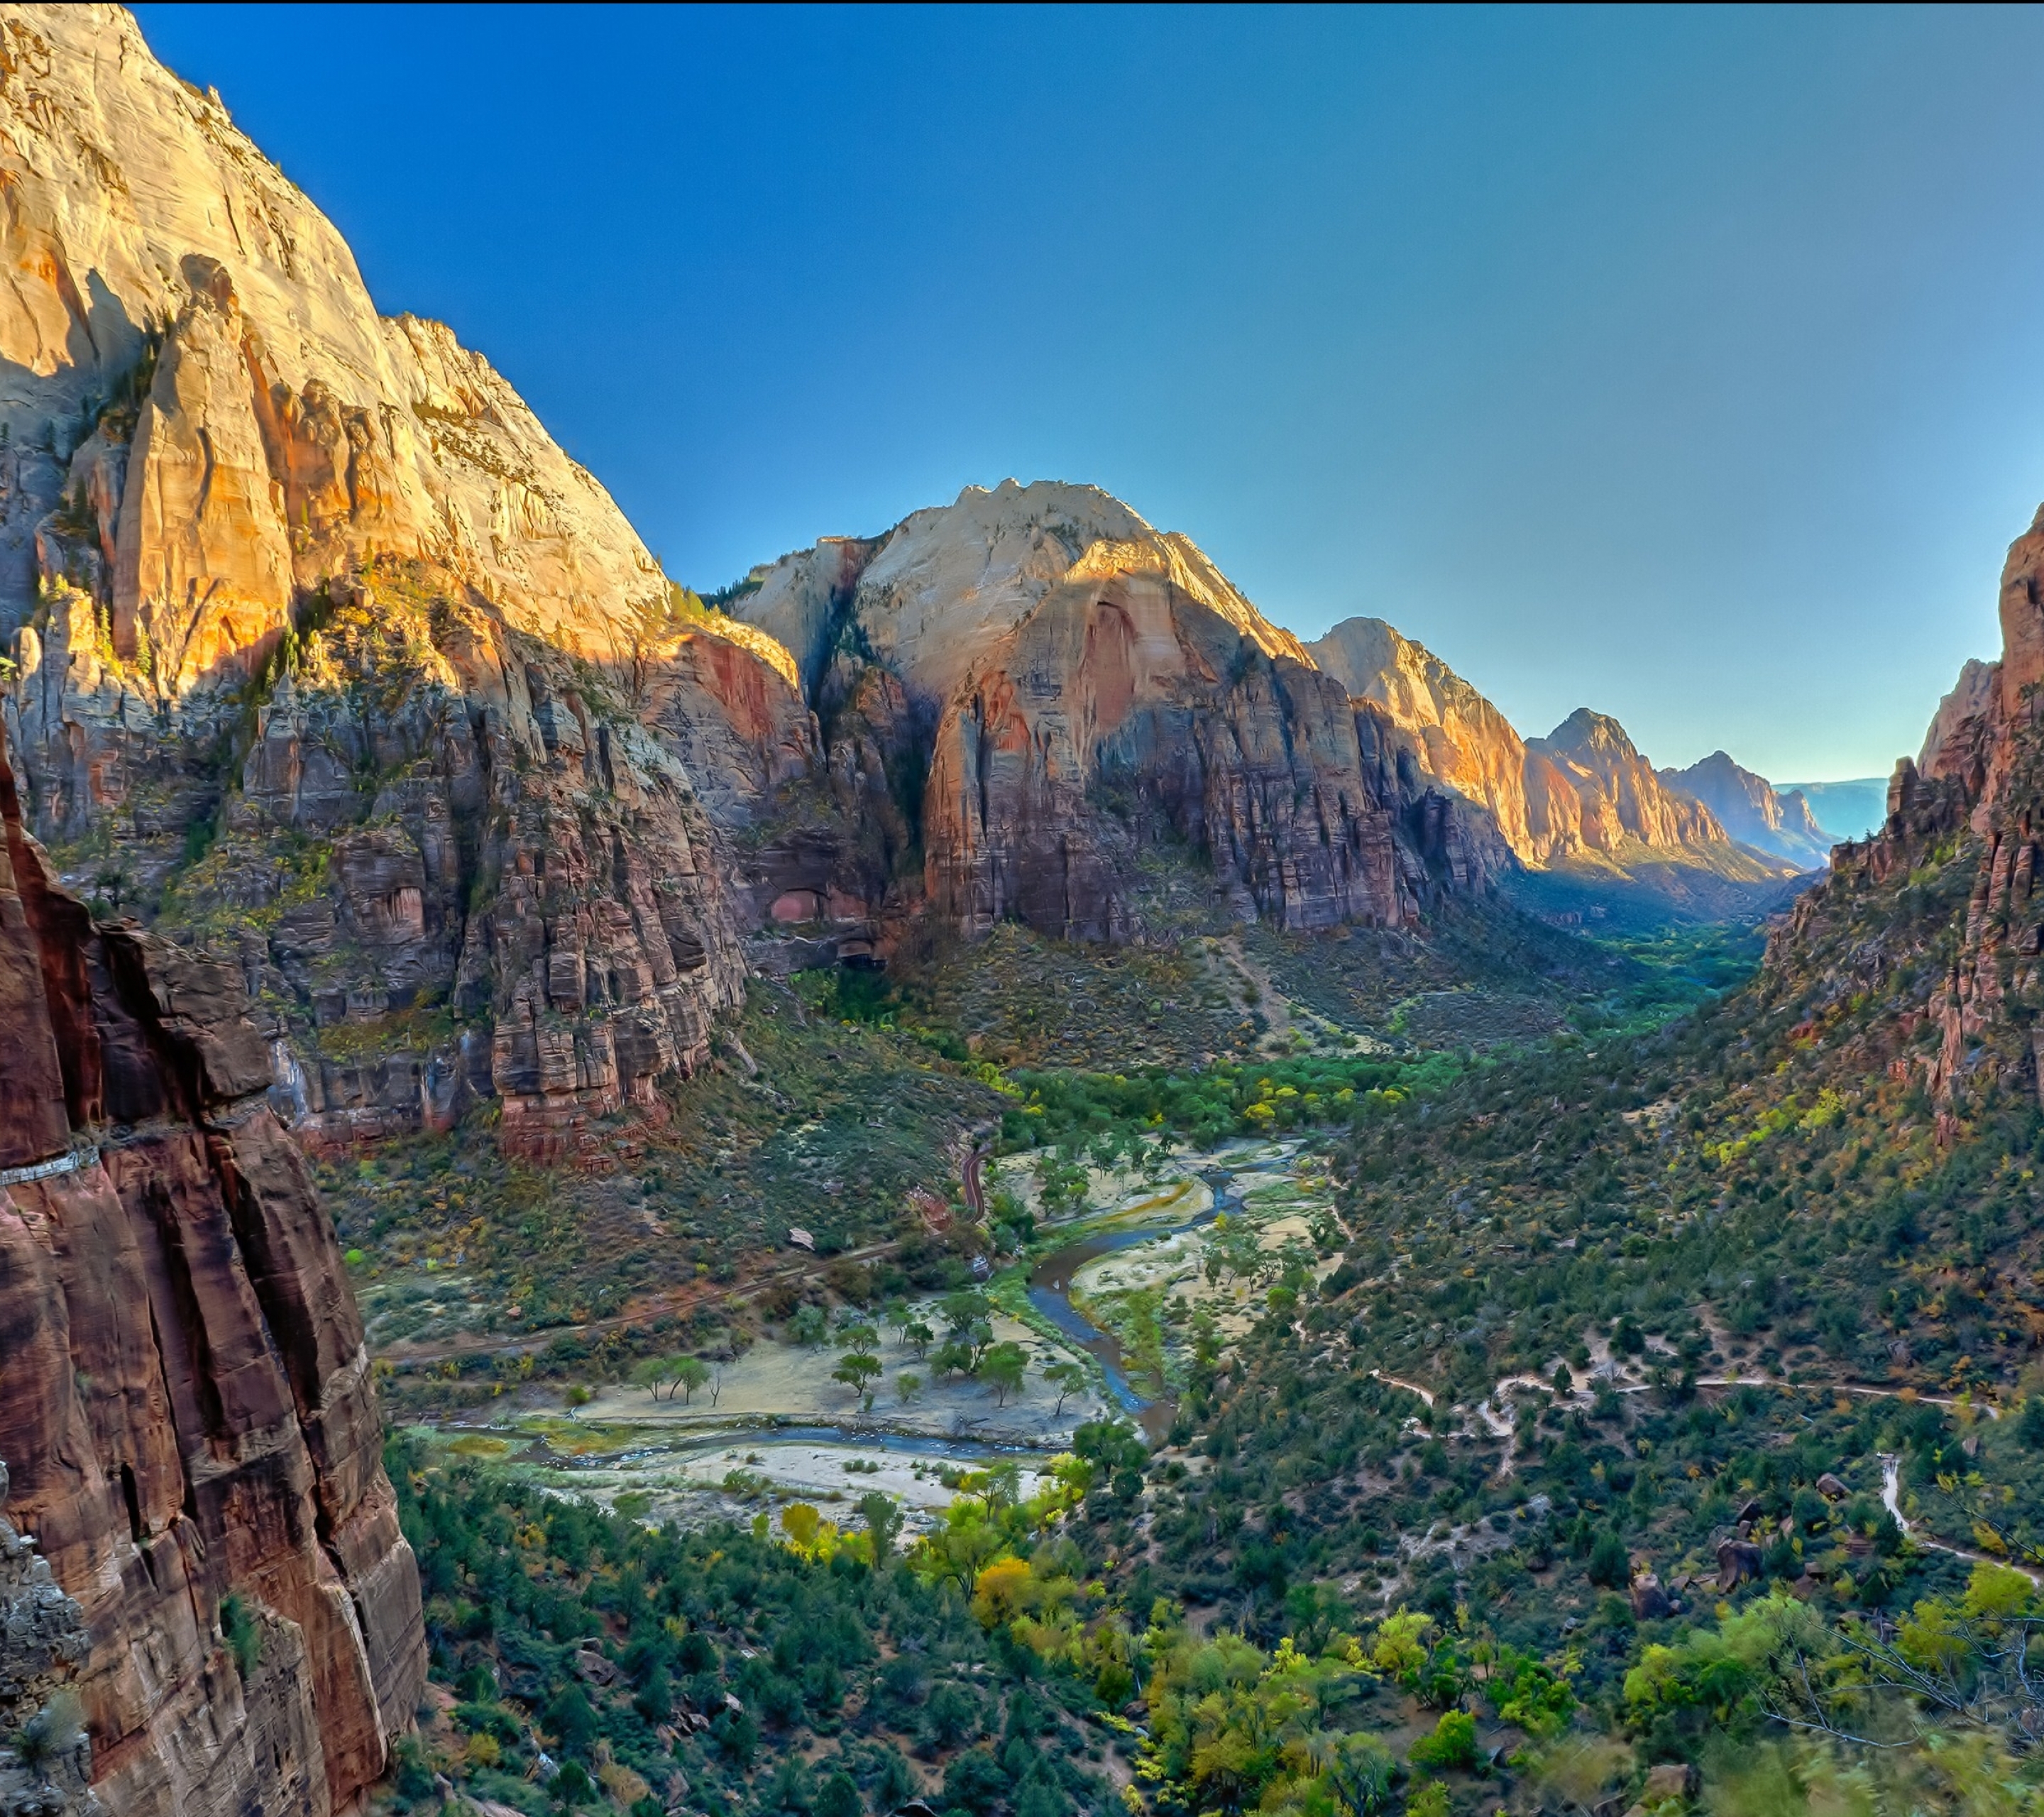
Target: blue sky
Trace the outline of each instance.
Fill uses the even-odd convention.
[[[697,10],[138,6],[154,48],[188,79],[217,86],[237,119],[348,235],[380,307],[442,317],[506,372],[567,448],[602,478],[675,577],[707,588],[820,534],[865,532],[1003,475],[1093,481],[1199,542],[1270,616],[1308,636],[1351,613],[1381,615],[1428,644],[1534,733],[1585,703],[1619,716],[1657,763],[1685,763],[1719,746],[1777,778],[1876,774],[1916,742],[1964,657],[1994,652],[1999,564],[2044,495],[2044,415],[2034,405],[2044,307],[2043,152],[2023,82],[2044,52],[2044,12],[2007,10]]]

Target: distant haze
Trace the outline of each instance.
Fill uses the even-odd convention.
[[[2041,153],[2013,73],[2044,63],[2044,13],[2033,10],[511,10],[138,7],[158,52],[226,104],[349,237],[381,306],[443,317],[495,361],[572,453],[601,477],[677,578],[711,587],[825,532],[869,532],[1005,474],[1092,481],[1197,541],[1270,616],[1308,638],[1351,613],[1377,615],[1425,643],[1529,729],[1589,705],[1619,717],[1657,764],[1683,766],[1721,746],[1763,774],[1873,775],[1915,746],[1964,657],[1993,654],[1998,565],[2044,493],[2044,417],[2023,408],[2044,283],[2044,236],[2010,229],[2032,213]]]
[[[1887,778],[1883,777],[1826,782],[1777,783],[1777,791],[1801,790],[1820,826],[1842,839],[1862,838],[1881,827],[1886,817]]]

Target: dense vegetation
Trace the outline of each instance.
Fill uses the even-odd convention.
[[[429,1803],[436,1772],[513,1808],[889,1812],[911,1796],[971,1817],[1084,1811],[1477,1813],[1707,1806],[1717,1811],[2044,1811],[2032,1646],[2043,1629],[2044,1396],[2036,1189],[2044,1117],[2021,1074],[1983,1071],[1956,1116],[1924,1097],[1914,1004],[1945,967],[1976,856],[1962,843],[1926,856],[1898,893],[1839,892],[1827,922],[1730,993],[1745,934],[1658,930],[1589,943],[1529,990],[1424,989],[1343,1007],[1387,949],[1358,939],[1307,994],[1304,950],[1261,934],[1197,963],[1232,1012],[1259,978],[1252,1046],[1084,1069],[1001,1055],[941,977],[845,974],[797,981],[787,1039],[871,1053],[979,1094],[1002,1147],[1035,1152],[1049,1202],[1102,1166],[1240,1135],[1309,1130],[1337,1146],[1331,1273],[1274,1256],[1260,1318],[1230,1342],[1198,1322],[1168,1443],[1152,1455],[1131,1431],[1093,1426],[1032,1498],[1001,1471],[962,1477],[948,1516],[897,1551],[890,1505],[786,1506],[746,1526],[660,1529],[542,1492],[447,1449],[394,1448],[392,1467],[427,1573],[438,1702],[397,1780],[405,1800]],[[778,1290],[780,1312],[828,1297],[870,1309],[905,1285],[960,1285],[962,1254],[929,1242],[912,1278],[900,1251]],[[1104,990],[1155,992],[1171,955],[1085,959]],[[624,1373],[634,1338],[608,1355],[571,1335],[583,1371]],[[670,1350],[711,1339],[685,1323],[647,1339]]]

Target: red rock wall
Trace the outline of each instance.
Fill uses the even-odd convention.
[[[934,909],[970,934],[1010,917],[1059,937],[1120,940],[1132,933],[1127,883],[1132,855],[1126,812],[1102,812],[1101,789],[1155,816],[1212,860],[1217,886],[1281,928],[1307,930],[1347,922],[1399,925],[1412,918],[1424,874],[1400,827],[1401,803],[1386,797],[1374,732],[1367,763],[1346,689],[1304,662],[1262,651],[1234,624],[1158,567],[1072,574],[966,681],[941,720],[925,798],[926,882]]]
[[[86,1616],[91,1643],[79,1676],[102,1802],[122,1817],[202,1817],[208,1813],[325,1812],[351,1804],[385,1765],[388,1738],[409,1723],[425,1677],[418,1577],[380,1461],[380,1428],[362,1331],[332,1232],[300,1154],[268,1108],[269,1066],[234,968],[195,960],[130,925],[101,928],[51,882],[40,848],[23,834],[11,772],[0,765],[0,1456],[10,1466],[5,1515],[34,1539]],[[232,1592],[252,1611],[262,1641],[245,1678],[221,1638],[221,1603]]]

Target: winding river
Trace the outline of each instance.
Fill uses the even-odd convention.
[[[1200,1176],[1213,1193],[1211,1208],[1190,1219],[1172,1223],[1133,1223],[1124,1228],[1097,1231],[1043,1257],[1031,1270],[1027,1292],[1030,1303],[1071,1343],[1087,1351],[1101,1366],[1109,1395],[1121,1410],[1137,1420],[1153,1446],[1161,1442],[1174,1419],[1177,1402],[1166,1383],[1152,1377],[1150,1394],[1139,1394],[1128,1373],[1121,1341],[1112,1332],[1100,1330],[1073,1305],[1069,1293],[1081,1269],[1100,1257],[1170,1239],[1210,1224],[1222,1212],[1240,1214],[1243,1204],[1231,1171],[1216,1170]]]

